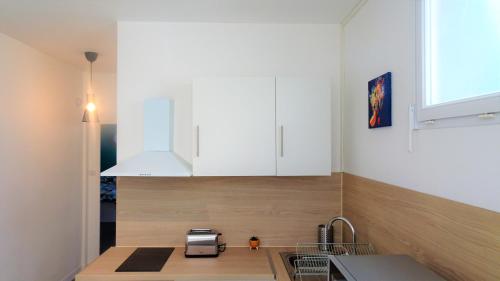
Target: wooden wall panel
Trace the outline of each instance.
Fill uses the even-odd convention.
[[[379,253],[390,254],[408,254],[449,280],[500,280],[500,214],[468,205],[355,176],[344,173],[343,178],[343,212],[345,216],[351,219],[358,232],[360,241],[371,242]]]
[[[317,224],[326,223],[328,219],[341,213],[341,174],[334,174],[330,177],[202,177],[180,178],[153,178],[125,177],[119,178],[117,193],[117,246],[184,246],[185,233],[189,228],[204,227],[214,228],[223,233],[229,246],[246,246],[250,236],[255,235],[260,237],[264,246],[295,246],[298,241],[315,242],[317,238]]]

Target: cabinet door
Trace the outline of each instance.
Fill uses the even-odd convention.
[[[277,156],[277,175],[281,176],[294,175],[331,175],[331,92],[329,80],[325,79],[278,77],[276,81],[276,116]]]
[[[276,175],[275,120],[275,78],[209,78],[199,79],[194,82],[193,93],[193,122],[194,126],[193,165],[193,175],[198,176],[251,176]]]

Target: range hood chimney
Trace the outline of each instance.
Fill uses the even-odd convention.
[[[144,102],[144,152],[119,162],[117,165],[101,173],[101,176],[141,176],[164,177],[187,177],[192,176],[192,170],[191,166],[172,151],[173,137],[173,103],[169,98],[159,98],[149,99]]]

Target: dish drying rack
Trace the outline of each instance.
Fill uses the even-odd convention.
[[[374,255],[375,253],[374,249],[371,244],[365,243],[297,243],[296,250],[297,258],[294,262],[295,272],[295,276],[299,276],[301,280],[303,276],[328,276],[328,255]]]

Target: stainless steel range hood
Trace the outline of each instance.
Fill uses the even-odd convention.
[[[167,98],[155,98],[144,101],[144,152],[119,162],[117,165],[101,173],[101,176],[141,176],[164,177],[187,177],[192,176],[192,169],[191,165],[179,157],[172,151],[173,135],[173,102]]]

